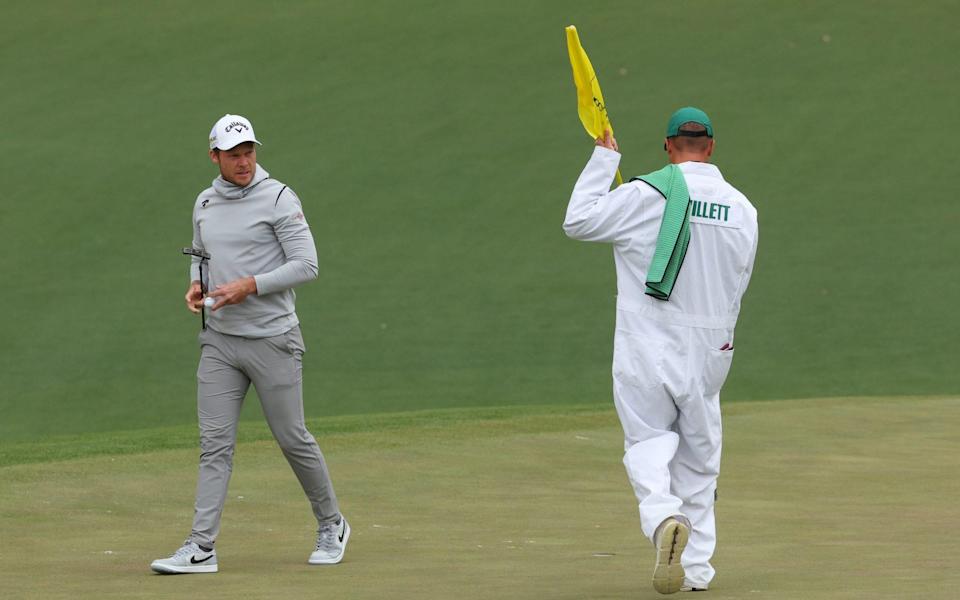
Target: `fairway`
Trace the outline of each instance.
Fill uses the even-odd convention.
[[[157,576],[148,571],[149,561],[178,546],[191,517],[196,451],[170,450],[11,466],[0,469],[0,531],[4,532],[0,576],[8,598],[299,598],[303,597],[370,598],[656,598],[648,580],[654,552],[640,534],[633,497],[620,464],[621,440],[615,414],[607,409],[482,412],[446,411],[422,414],[410,423],[331,433],[321,438],[354,533],[343,565],[312,568],[304,564],[313,538],[312,520],[302,494],[276,446],[265,440],[240,444],[218,547],[221,570],[217,575]],[[954,496],[960,445],[951,425],[960,419],[960,398],[864,398],[742,403],[725,406],[726,449],[720,482],[718,576],[707,598],[841,599],[955,598],[960,579],[951,565],[960,548],[944,526],[960,521]]]
[[[615,283],[610,248],[567,240],[560,229],[571,188],[593,148],[579,121],[563,28],[575,24],[599,76],[623,152],[622,173],[627,178],[662,167],[665,119],[677,106],[700,104],[717,126],[716,165],[759,209],[761,247],[737,332],[739,356],[724,390],[730,400],[866,395],[956,394],[960,389],[954,341],[942,324],[960,296],[954,257],[960,254],[958,203],[948,194],[953,179],[930,152],[960,91],[960,77],[947,57],[960,55],[958,0],[725,2],[609,1],[597,6],[577,0],[326,3],[308,2],[89,2],[6,0],[10,17],[0,20],[0,145],[7,177],[0,212],[0,267],[19,293],[0,296],[5,326],[0,352],[0,441],[193,423],[197,320],[183,308],[191,211],[196,196],[217,174],[206,155],[209,127],[227,111],[249,116],[264,144],[257,157],[270,174],[296,190],[315,236],[320,260],[320,279],[296,291],[305,341],[305,412],[319,416],[465,407],[603,402],[607,399]],[[239,63],[236,44],[219,40],[240,15],[257,30]]]

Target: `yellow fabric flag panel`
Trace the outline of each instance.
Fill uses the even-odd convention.
[[[578,112],[581,121],[587,133],[594,139],[602,137],[605,130],[609,130],[613,136],[613,129],[599,83],[596,74],[588,57],[582,46],[575,26],[571,25],[566,28],[567,44],[570,61],[573,73],[573,78],[577,93]],[[617,184],[622,184],[622,178],[618,169],[616,176]]]

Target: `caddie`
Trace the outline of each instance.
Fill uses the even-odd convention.
[[[209,136],[209,157],[219,167],[219,176],[198,196],[193,209],[193,248],[209,255],[208,282],[200,280],[200,258],[195,255],[191,268],[191,281],[185,297],[188,310],[199,314],[207,297],[214,300],[206,326],[199,336],[200,352],[197,401],[201,451],[192,531],[181,548],[168,558],[155,560],[150,567],[160,573],[210,573],[219,571],[215,546],[230,478],[240,410],[251,382],[256,388],[266,420],[283,453],[304,490],[318,524],[317,542],[307,561],[312,564],[333,564],[342,561],[351,528],[341,513],[324,457],[305,425],[302,392],[302,358],[305,348],[295,308],[294,287],[318,277],[316,246],[297,195],[257,163],[257,142],[251,122],[242,116],[227,114],[217,121]]]
[[[710,562],[717,544],[714,512],[721,455],[720,392],[734,356],[734,331],[744,293],[750,280],[758,242],[757,211],[744,195],[726,181],[717,167],[709,163],[714,147],[714,128],[707,114],[695,107],[678,109],[669,119],[664,146],[670,164],[662,169],[630,181],[609,191],[621,158],[616,141],[608,131],[596,141],[596,149],[574,186],[563,227],[567,235],[576,240],[612,243],[617,277],[616,323],[612,372],[614,402],[624,431],[625,443],[624,465],[638,501],[642,531],[655,545],[657,555],[652,584],[659,593],[706,590],[716,573]]]

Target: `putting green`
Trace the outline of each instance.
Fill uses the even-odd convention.
[[[620,428],[612,411],[537,408],[500,412],[442,412],[383,426],[321,435],[344,511],[355,528],[345,562],[332,568],[305,565],[314,534],[308,506],[289,468],[272,441],[241,442],[218,546],[221,573],[203,576],[154,576],[148,562],[175,549],[187,532],[191,515],[197,450],[175,449],[6,466],[0,469],[0,529],[3,538],[0,577],[6,598],[439,598],[656,598],[649,581],[654,551],[640,534],[634,502],[619,461],[621,450]],[[960,580],[952,564],[958,549],[949,527],[960,520],[960,507],[954,499],[960,447],[953,425],[960,419],[959,398],[862,398],[742,403],[725,406],[725,454],[720,486],[718,576],[708,598],[836,599],[841,598],[953,598]]]

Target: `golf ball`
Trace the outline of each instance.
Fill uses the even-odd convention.
[[[211,297],[207,297],[204,301],[204,305],[207,307],[211,307],[216,303],[215,299]]]

